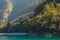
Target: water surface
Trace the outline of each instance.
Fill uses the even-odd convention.
[[[0,36],[0,40],[60,40],[60,38],[56,37],[49,37],[51,38],[47,37],[38,37],[26,36]]]

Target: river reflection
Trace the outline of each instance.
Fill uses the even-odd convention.
[[[0,40],[16,40],[16,37],[14,36],[0,36]]]
[[[0,40],[10,40],[6,37],[8,36],[0,36]]]

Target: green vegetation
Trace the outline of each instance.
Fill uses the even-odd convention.
[[[25,21],[23,25],[26,25],[29,29],[30,27],[30,32],[35,33],[32,31],[34,31],[39,34],[42,34],[40,33],[45,34],[46,33],[47,35],[47,33],[55,35],[53,34],[58,35],[60,36],[60,3],[49,2],[51,3],[47,3],[45,4],[43,9],[42,12],[40,12],[38,11],[33,18],[29,18],[26,22]],[[55,8],[55,6],[56,6],[56,7]],[[36,11],[35,10],[35,12],[36,12]],[[38,12],[39,12],[39,13],[38,14]],[[42,32],[41,33],[41,31],[42,31]]]
[[[29,13],[22,16],[18,18],[19,19],[12,22],[13,23],[8,23],[6,27],[2,29],[4,30],[1,31],[5,30],[9,30],[7,31],[4,32],[20,32],[20,31],[22,27],[22,31],[29,33],[29,35],[33,35],[31,34],[38,35],[42,35],[49,34],[53,35],[60,36],[60,3],[56,3],[55,1],[57,0],[53,1],[55,0],[46,0],[46,1],[39,5],[37,7],[33,12],[29,12]],[[21,20],[20,21],[20,19],[21,19]]]

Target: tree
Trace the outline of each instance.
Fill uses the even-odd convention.
[[[56,7],[55,7],[55,4],[53,2],[51,2],[49,4],[47,3],[46,5],[45,4],[43,9],[42,12],[39,12],[39,15],[36,15],[32,18],[31,19],[28,19],[26,26],[28,26],[29,27],[30,26],[32,28],[33,27],[36,28],[35,30],[37,30],[40,27],[40,28],[43,28],[43,29],[41,29],[44,32],[44,30],[46,30],[46,32],[52,32],[55,33],[57,31],[58,34],[58,31],[60,30],[60,4],[58,3],[56,4]],[[39,27],[37,28],[38,25],[37,24],[39,24]],[[38,12],[36,12],[38,14]],[[47,29],[49,29],[48,31]],[[40,33],[41,31],[39,31]],[[38,9],[39,10],[39,9]],[[37,26],[36,25],[37,25]],[[54,30],[54,31],[53,31]]]

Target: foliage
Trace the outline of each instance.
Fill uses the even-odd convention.
[[[30,18],[28,19],[25,24],[28,28],[32,28],[30,29],[31,32],[31,29],[33,29],[32,31],[34,30],[36,32],[37,31],[37,33],[39,32],[39,33],[42,33],[42,32],[44,33],[45,32],[46,33],[47,32],[51,33],[51,32],[55,34],[56,33],[59,34],[60,31],[59,30],[60,30],[60,3],[56,3],[56,4],[53,3],[52,1],[51,3],[48,4],[48,3],[46,5],[45,4],[43,9],[42,12],[39,13],[39,15],[36,15],[33,18]],[[40,30],[44,30],[41,32]],[[57,7],[55,7],[55,4]],[[39,26],[38,26],[39,23]],[[38,14],[38,12],[37,13]],[[33,28],[35,28],[33,29]],[[35,29],[35,30],[34,29]],[[48,29],[48,30],[47,29]]]

